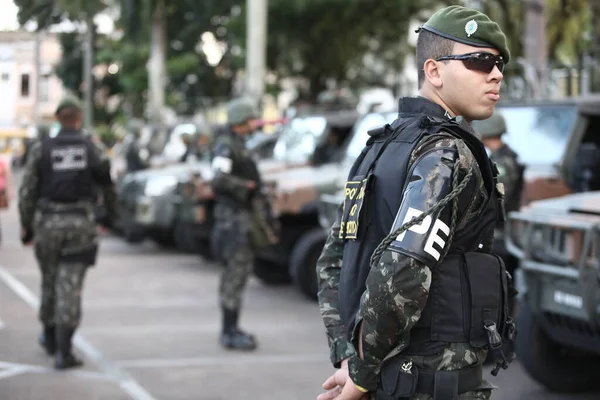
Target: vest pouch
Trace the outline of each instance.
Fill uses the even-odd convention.
[[[377,390],[377,400],[395,400],[410,399],[416,393],[419,376],[419,369],[411,362],[402,357],[396,356],[386,361],[382,367],[380,373],[380,378]]]
[[[469,285],[465,274],[461,273],[464,269],[464,260],[460,255],[448,254],[442,263],[436,266],[426,307],[420,321],[416,324],[415,336],[421,333],[426,336],[419,339],[415,337],[417,341],[427,340],[449,342],[464,342],[470,318],[468,297],[464,295],[464,289]],[[427,324],[425,330],[421,331],[423,324]]]
[[[489,343],[488,330],[491,324],[495,324],[494,329],[500,332],[504,325],[502,315],[504,296],[504,266],[501,259],[492,254],[477,252],[468,252],[463,254],[465,270],[468,281],[468,287],[470,294],[470,342],[473,347],[479,348],[486,347]]]
[[[91,266],[95,265],[98,251],[98,244],[96,240],[86,245],[74,248],[67,248],[62,250],[59,256],[59,261],[63,263],[72,263],[83,264],[87,266]]]

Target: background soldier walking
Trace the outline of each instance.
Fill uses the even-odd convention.
[[[82,118],[80,105],[75,100],[64,100],[57,107],[56,116],[62,127],[56,138],[43,138],[33,143],[25,168],[19,195],[19,209],[22,229],[20,238],[24,244],[35,243],[35,253],[42,275],[42,291],[39,317],[43,325],[43,332],[40,338],[40,343],[49,355],[55,355],[55,368],[60,369],[79,366],[83,363],[74,356],[71,350],[71,340],[81,320],[81,292],[85,274],[88,267],[95,264],[98,246],[97,241],[95,205],[95,185],[100,185],[103,190],[102,196],[107,217],[103,224],[109,225],[114,216],[115,204],[115,194],[110,174],[110,164],[90,138],[83,135],[80,127]]]
[[[221,343],[225,348],[251,350],[256,348],[256,341],[253,336],[242,331],[237,327],[242,300],[242,293],[253,267],[257,231],[253,222],[253,199],[260,193],[261,181],[257,166],[246,150],[244,138],[255,130],[255,120],[259,117],[256,107],[251,101],[244,99],[236,99],[229,103],[227,112],[228,122],[227,130],[219,133],[216,139],[212,164],[215,174],[212,182],[216,203],[214,213],[216,221],[214,228],[218,234],[218,242],[223,244],[219,251],[226,256],[226,266],[221,277],[219,292],[219,296],[223,319]]]

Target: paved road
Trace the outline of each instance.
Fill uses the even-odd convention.
[[[332,370],[328,362],[326,342],[317,307],[289,287],[266,287],[253,279],[249,284],[241,326],[257,335],[261,348],[253,354],[225,352],[217,344],[217,334],[220,326],[216,298],[219,267],[202,261],[198,257],[165,252],[148,243],[131,247],[115,237],[104,237],[98,265],[88,273],[84,295],[84,323],[76,339],[76,350],[87,361],[84,369],[68,372],[54,372],[51,361],[35,343],[39,328],[36,318],[40,279],[31,249],[22,247],[17,241],[17,212],[13,209],[1,215],[4,240],[0,249],[0,400],[129,400],[314,399],[320,391],[320,385]],[[487,374],[500,388],[494,398],[503,400],[536,399],[598,399],[600,395],[570,396],[549,394],[530,379],[516,362],[509,371],[502,371],[496,379]]]

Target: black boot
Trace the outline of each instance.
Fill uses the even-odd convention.
[[[254,350],[257,346],[254,336],[246,333],[238,329],[237,325],[238,323],[239,313],[236,311],[223,309],[223,329],[220,340],[222,346],[228,349],[245,350]]]
[[[50,356],[54,355],[56,351],[56,345],[55,326],[49,326],[45,325],[43,330],[39,337],[39,343],[46,352]]]
[[[56,339],[57,351],[55,357],[55,368],[60,370],[79,366],[83,365],[83,362],[74,356],[71,349],[71,342],[75,329],[62,326],[58,326],[56,330]]]

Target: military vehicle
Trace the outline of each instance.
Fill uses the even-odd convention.
[[[506,244],[509,251],[520,260],[520,265],[515,275],[518,290],[517,331],[517,356],[527,372],[537,381],[552,391],[570,393],[600,389],[599,375],[596,368],[600,359],[600,133],[600,98],[586,98],[578,101],[578,117],[560,167],[562,178],[575,193],[555,198],[532,202],[518,212],[511,213],[507,222]]]
[[[592,180],[589,165],[594,165],[593,161],[586,161],[600,154],[590,135],[598,131],[600,120],[596,120],[595,115],[600,115],[600,98],[589,97],[578,99],[508,104],[502,104],[497,107],[506,118],[507,132],[503,138],[514,150],[526,167],[525,180],[521,204],[525,206],[533,201],[557,197],[573,192],[579,186],[588,188],[598,184],[598,180]],[[310,250],[319,254],[330,228],[334,221],[337,208],[343,200],[343,188],[344,181],[340,181],[340,185],[336,193],[321,195],[319,205],[319,218],[323,230],[320,239],[321,246],[316,245]],[[317,283],[313,264],[306,263],[304,275],[305,281],[296,280],[303,292],[312,298],[316,298]],[[306,255],[306,259],[317,260],[320,254]],[[596,162],[596,170],[600,170]]]
[[[256,256],[255,273],[258,278],[268,284],[289,282],[293,280],[307,295],[314,297],[315,287],[314,266],[324,242],[323,231],[319,223],[319,215],[317,207],[319,195],[325,193],[335,193],[346,178],[351,165],[361,151],[368,138],[368,130],[384,125],[396,119],[397,112],[371,112],[362,116],[353,127],[349,141],[343,149],[342,157],[320,165],[313,165],[302,168],[298,168],[268,175],[263,179],[274,189],[273,212],[279,221],[280,229],[280,243],[262,249]]]
[[[160,244],[167,245],[174,243],[178,249],[188,252],[199,252],[212,259],[209,243],[212,227],[213,194],[210,185],[212,174],[209,158],[198,162],[180,163],[159,169],[151,169],[127,175],[120,191],[120,202],[123,206],[122,221],[125,237],[131,242],[140,242],[147,236]],[[313,155],[328,142],[334,131],[340,140],[337,146],[342,146],[358,116],[354,110],[325,113],[315,111],[295,117],[286,124],[281,126],[275,142],[267,138],[261,133],[255,134],[247,143],[248,151],[252,153],[258,161],[259,169],[263,175],[274,172],[323,161],[314,159]],[[264,159],[260,157],[271,154],[271,158]]]

